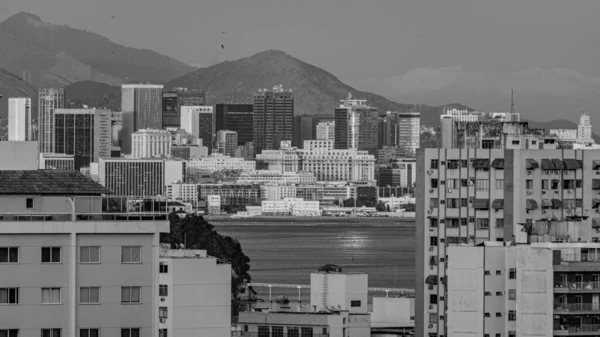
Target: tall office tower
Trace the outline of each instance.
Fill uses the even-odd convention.
[[[179,128],[181,120],[181,106],[201,106],[206,104],[205,93],[202,91],[194,90],[188,91],[187,88],[176,88],[172,91],[164,92],[162,96],[162,128]]]
[[[33,139],[31,121],[31,98],[9,98],[8,103],[9,110],[8,113],[8,141],[32,141]]]
[[[57,89],[55,88],[40,88],[38,91],[38,140],[40,144],[40,152],[45,153],[51,153],[55,151],[55,138],[54,134],[55,124],[54,114],[56,109],[63,109],[65,104],[64,89],[62,88]]]
[[[496,300],[496,292],[475,298],[457,289],[463,280],[463,290],[470,290],[477,281],[472,275],[463,271],[461,280],[450,279],[458,274],[447,274],[450,266],[447,260],[468,267],[466,259],[458,261],[449,252],[449,247],[458,245],[473,246],[488,241],[511,242],[518,245],[540,243],[564,242],[571,254],[580,254],[572,248],[583,247],[583,242],[594,242],[597,247],[600,238],[600,151],[586,150],[546,149],[538,147],[533,149],[420,149],[417,154],[416,211],[416,287],[415,316],[417,336],[465,336],[466,332],[450,334],[451,330],[457,328],[454,318],[461,313],[482,311],[488,312],[488,306],[500,305],[507,302]],[[485,279],[486,285],[502,287],[502,280],[514,278],[502,273],[503,267],[492,270],[486,268],[485,274],[476,276],[478,280]],[[583,302],[567,290],[568,295],[563,299],[557,299],[553,305],[566,304],[574,309],[566,315],[574,315],[573,311],[583,312],[570,302]],[[575,280],[579,268],[590,268],[575,264],[571,266],[558,262],[569,280]],[[519,308],[499,310],[503,322],[511,317],[511,309],[526,313],[534,308],[518,301]],[[553,303],[545,294],[537,300],[522,298],[525,303],[546,306],[546,310],[551,310]],[[527,280],[528,285],[539,284],[536,277],[529,279],[526,274],[516,275],[516,282]],[[486,329],[493,327],[493,316],[486,320]],[[556,278],[547,287],[554,287],[561,278]],[[473,313],[473,323],[482,318]],[[541,265],[538,270],[547,270]],[[516,264],[527,262],[517,260]],[[514,325],[509,331],[516,331]]]
[[[181,129],[185,130],[190,133],[193,137],[203,140],[203,144],[208,147],[210,153],[214,144],[213,135],[213,115],[214,115],[212,106],[181,106]]]
[[[111,147],[110,151],[111,153],[111,157],[121,157],[122,134],[121,136],[122,130],[122,113],[113,111],[111,117]]]
[[[316,138],[317,132],[317,125],[322,122],[334,122],[335,118],[334,119],[334,115],[313,115],[312,131]]]
[[[304,115],[302,116],[295,116],[293,122],[293,133],[292,146],[302,148],[305,140],[315,140],[315,134],[313,128],[313,116]]]
[[[316,126],[316,139],[319,140],[328,140],[335,141],[335,121],[322,121],[324,122],[319,122]]]
[[[106,158],[110,156],[111,130],[111,118],[112,114],[110,110],[87,109],[56,109],[55,114],[55,152],[71,155],[74,155],[75,164],[75,171],[83,167],[89,167],[91,162],[97,162],[98,158],[102,157]]]
[[[349,92],[347,99],[341,101],[342,103],[339,107],[335,109],[335,149],[353,149],[369,151],[370,154],[376,154],[378,143],[378,120],[377,109],[372,107],[368,106],[366,100],[354,100]]]
[[[586,113],[582,113],[578,127],[577,134],[577,142],[582,143],[593,143],[595,142],[592,136],[592,126],[590,121],[590,117]]]
[[[282,85],[278,86],[274,86],[272,90],[262,89],[254,94],[254,104],[253,108],[254,112],[253,137],[254,153],[258,154],[265,150],[278,149],[282,141],[291,141],[293,136],[294,98],[292,90],[284,91]]]
[[[394,124],[392,133],[394,138],[393,143],[401,149],[403,156],[410,157],[415,157],[417,149],[420,147],[420,112],[399,112],[395,113],[396,117],[395,126]]]
[[[247,143],[253,141],[253,127],[254,123],[253,108],[253,104],[217,104],[215,110],[216,130],[229,130],[237,132],[238,138],[238,146],[243,146]]]
[[[166,160],[158,158],[147,158],[143,159],[127,158],[100,158],[98,165],[98,177],[99,183],[111,191],[114,196],[154,197],[158,195],[165,195],[165,186],[176,180],[181,181],[185,181],[186,162],[179,160]]]
[[[143,158],[166,157],[171,157],[172,137],[170,132],[165,130],[143,129],[132,134],[132,158]]]
[[[237,132],[228,130],[219,130],[217,133],[217,146],[219,153],[227,155],[235,158],[235,153],[238,146],[238,137]]]
[[[395,116],[388,112],[378,116],[378,137],[377,148],[380,149],[393,145],[393,127],[395,120]]]
[[[135,132],[141,129],[162,129],[162,93],[163,85],[139,84],[124,84],[122,87],[121,110],[122,115],[121,148],[122,153],[130,154],[132,150],[131,135]]]

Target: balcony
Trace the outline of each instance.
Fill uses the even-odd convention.
[[[273,337],[277,336],[284,337],[308,337],[306,336],[315,337],[329,337],[329,334],[325,334],[303,333],[288,333],[278,334],[274,333],[270,334],[267,332],[260,333],[256,332],[242,332],[239,334],[234,333],[233,336],[250,337]]]
[[[560,329],[552,331],[554,336],[575,336],[598,335],[600,332],[600,324],[581,324],[583,325],[572,326],[574,325],[566,326],[561,326]]]
[[[145,221],[168,220],[168,214],[164,213],[152,213],[132,212],[130,213],[58,213],[44,213],[16,214],[0,213],[0,222],[13,222],[17,221],[30,222],[55,222],[59,221],[61,222],[73,220],[73,216],[75,216],[74,221]]]
[[[554,314],[571,314],[591,313],[589,314],[596,313],[600,313],[600,303],[570,303],[566,304],[554,304]]]
[[[554,293],[596,293],[600,292],[600,282],[593,282],[589,281],[587,282],[568,282],[556,284],[554,287]]]

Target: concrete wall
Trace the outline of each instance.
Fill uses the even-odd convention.
[[[64,196],[20,195],[0,195],[0,213],[19,214],[47,214],[58,213],[71,214],[73,209],[72,205],[68,198]],[[101,213],[102,207],[102,200],[100,196],[74,196],[75,206],[75,213]],[[25,201],[29,198],[34,198],[34,209],[27,209]]]
[[[380,298],[373,297],[373,308],[371,316],[371,322],[373,327],[414,327],[414,319],[411,319],[414,315],[415,298],[390,298],[378,297]]]
[[[39,165],[39,143],[36,141],[0,141],[0,170],[37,170]]]
[[[368,274],[320,273],[311,273],[311,306],[316,308],[317,311],[324,310],[323,303],[327,303],[328,309],[332,307],[350,311],[352,313],[367,313],[367,300],[368,278]],[[351,301],[360,301],[360,307],[351,307]],[[325,292],[324,284],[328,284]]]

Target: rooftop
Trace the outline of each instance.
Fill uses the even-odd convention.
[[[94,195],[111,194],[110,191],[78,171],[68,170],[0,170],[0,194],[22,195],[22,194],[45,195]]]

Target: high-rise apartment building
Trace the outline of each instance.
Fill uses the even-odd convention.
[[[208,147],[210,153],[214,144],[213,135],[213,125],[214,115],[212,106],[181,106],[181,129],[185,130],[197,139],[202,139],[204,145]]]
[[[135,132],[141,129],[162,129],[162,93],[163,85],[141,84],[122,84],[122,90],[121,105],[122,121],[121,142],[122,140],[121,151],[123,153],[130,154],[132,150],[131,135]]]
[[[319,140],[326,140],[335,141],[335,121],[322,121],[324,122],[319,122],[316,126],[316,139]]]
[[[75,171],[83,167],[89,167],[91,162],[97,162],[100,157],[107,158],[111,156],[111,118],[112,114],[110,110],[88,109],[55,109],[55,126],[54,130],[55,138],[55,152],[74,156]]]
[[[375,154],[378,147],[379,140],[378,136],[379,126],[377,109],[367,105],[367,101],[359,99],[352,99],[351,94],[348,94],[348,98],[342,101],[341,105],[335,109],[335,149],[352,149],[368,151],[371,154]]]
[[[227,103],[225,104],[217,104],[215,107],[215,112],[216,130],[229,130],[237,132],[238,136],[238,146],[244,146],[246,143],[253,142],[253,131],[254,127],[253,104],[231,104]]]
[[[592,126],[590,121],[590,117],[586,113],[582,113],[578,127],[577,134],[577,142],[582,143],[593,143],[595,142],[592,136]]]
[[[193,90],[189,90],[186,88],[176,88],[176,90],[162,93],[162,128],[179,128],[181,121],[181,106],[201,106],[206,104],[205,94],[203,91]]]
[[[8,98],[8,141],[32,141],[33,139],[31,120],[31,98]]]
[[[394,114],[396,115],[396,120],[393,126],[393,143],[400,148],[403,157],[415,157],[417,149],[420,147],[420,112],[399,112]]]
[[[228,130],[219,130],[217,133],[217,141],[216,141],[218,152],[231,157],[235,157],[235,153],[237,148],[238,141],[238,137],[237,132]]]
[[[291,90],[285,91],[281,85],[274,86],[272,90],[262,89],[254,94],[254,104],[253,109],[254,113],[253,132],[253,137],[254,153],[258,154],[265,150],[277,149],[280,145],[281,141],[291,141],[293,136],[294,100],[294,96]]]
[[[469,148],[463,149],[420,149],[417,156],[416,221],[416,306],[415,311],[417,336],[449,336],[449,323],[454,327],[452,312],[447,312],[446,307],[471,305],[467,297],[462,298],[456,289],[449,289],[448,260],[454,258],[448,254],[450,246],[461,245],[473,246],[488,241],[513,242],[517,244],[557,242],[570,242],[576,245],[585,242],[600,242],[600,151],[556,149],[556,144],[545,144],[542,139],[542,145],[523,150],[520,144],[515,144],[513,149],[496,148],[492,149]],[[467,283],[477,281],[466,275],[462,280]],[[578,299],[567,296],[567,304]],[[511,309],[501,313],[506,319]],[[552,306],[552,301],[544,297],[547,305]],[[568,274],[572,271],[568,268],[562,270]],[[531,283],[537,283],[536,279],[527,279]],[[587,297],[579,303],[587,303]],[[472,316],[473,321],[481,318]],[[528,140],[530,146],[535,140]],[[529,310],[521,307],[520,311]]]
[[[132,134],[132,142],[133,146],[132,151],[132,158],[142,158],[165,157],[171,157],[172,139],[171,132],[164,130],[142,129]]]
[[[292,146],[302,148],[305,140],[315,140],[315,131],[313,127],[313,123],[314,121],[313,116],[307,115],[303,115],[301,116],[295,116],[293,123],[293,133]]]
[[[98,165],[98,177],[99,183],[111,191],[114,196],[122,196],[152,197],[165,195],[165,186],[174,181],[184,181],[186,174],[186,162],[177,160],[167,160],[156,158],[137,159],[119,158],[110,158],[106,159],[100,158]]]
[[[40,88],[38,91],[38,140],[40,144],[40,152],[47,153],[51,153],[55,151],[55,137],[54,133],[55,129],[55,117],[54,119],[55,110],[64,108],[65,104],[64,89],[60,88]]]

